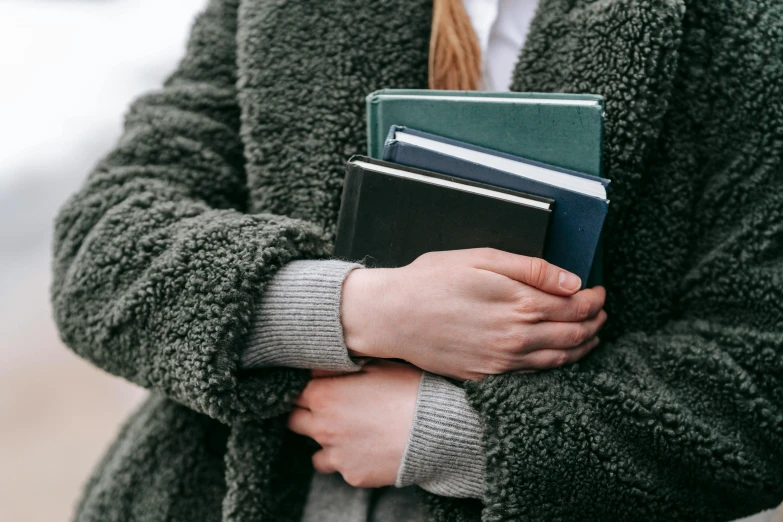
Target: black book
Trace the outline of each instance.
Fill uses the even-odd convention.
[[[426,252],[487,247],[533,257],[542,257],[553,200],[414,168],[355,155],[348,162],[336,237],[335,255],[343,259],[358,260],[374,267],[397,267],[406,265]]]

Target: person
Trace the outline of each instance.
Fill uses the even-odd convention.
[[[307,1],[211,0],[193,27],[186,55],[163,87],[132,104],[123,137],[61,211],[56,223],[52,296],[55,317],[65,344],[97,366],[151,390],[148,398],[126,423],[89,481],[75,514],[78,521],[428,520],[715,520],[735,518],[774,506],[783,498],[783,96],[783,7],[759,0],[542,0],[538,3],[504,0]],[[601,287],[579,291],[579,279],[542,261],[486,249],[429,253],[404,268],[372,269],[330,257],[346,158],[365,148],[364,96],[380,88],[427,87],[593,93],[605,97],[605,175],[612,180],[611,208],[604,231],[605,292]]]

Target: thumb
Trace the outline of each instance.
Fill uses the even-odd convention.
[[[581,287],[581,279],[574,274],[549,263],[543,259],[519,255],[492,249],[481,249],[487,251],[480,254],[480,260],[476,267],[492,271],[553,295],[569,296],[579,291]]]

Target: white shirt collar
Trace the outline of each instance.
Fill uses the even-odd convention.
[[[481,86],[482,90],[505,91],[509,89],[514,68],[536,10],[539,0],[462,0],[477,38],[482,58],[482,71]]]
[[[499,0],[462,0],[465,9],[471,21],[475,33],[477,37],[482,57],[486,55],[489,43],[490,34],[498,14]]]

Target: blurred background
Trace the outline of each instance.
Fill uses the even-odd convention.
[[[132,98],[160,85],[184,51],[189,25],[206,0],[0,0],[0,522],[41,522],[69,520],[84,480],[124,419],[145,394],[142,390],[91,367],[62,346],[52,321],[48,299],[51,223],[60,205],[78,186],[99,157],[108,151],[121,132],[122,116]]]
[[[52,321],[48,299],[51,223],[61,203],[76,190],[97,159],[109,150],[121,131],[122,115],[133,98],[160,84],[182,55],[190,22],[206,0],[0,0],[0,522],[68,521],[89,472],[130,411],[139,403],[145,392],[86,364],[62,346]],[[752,518],[753,522],[783,521],[783,516],[766,513]]]

